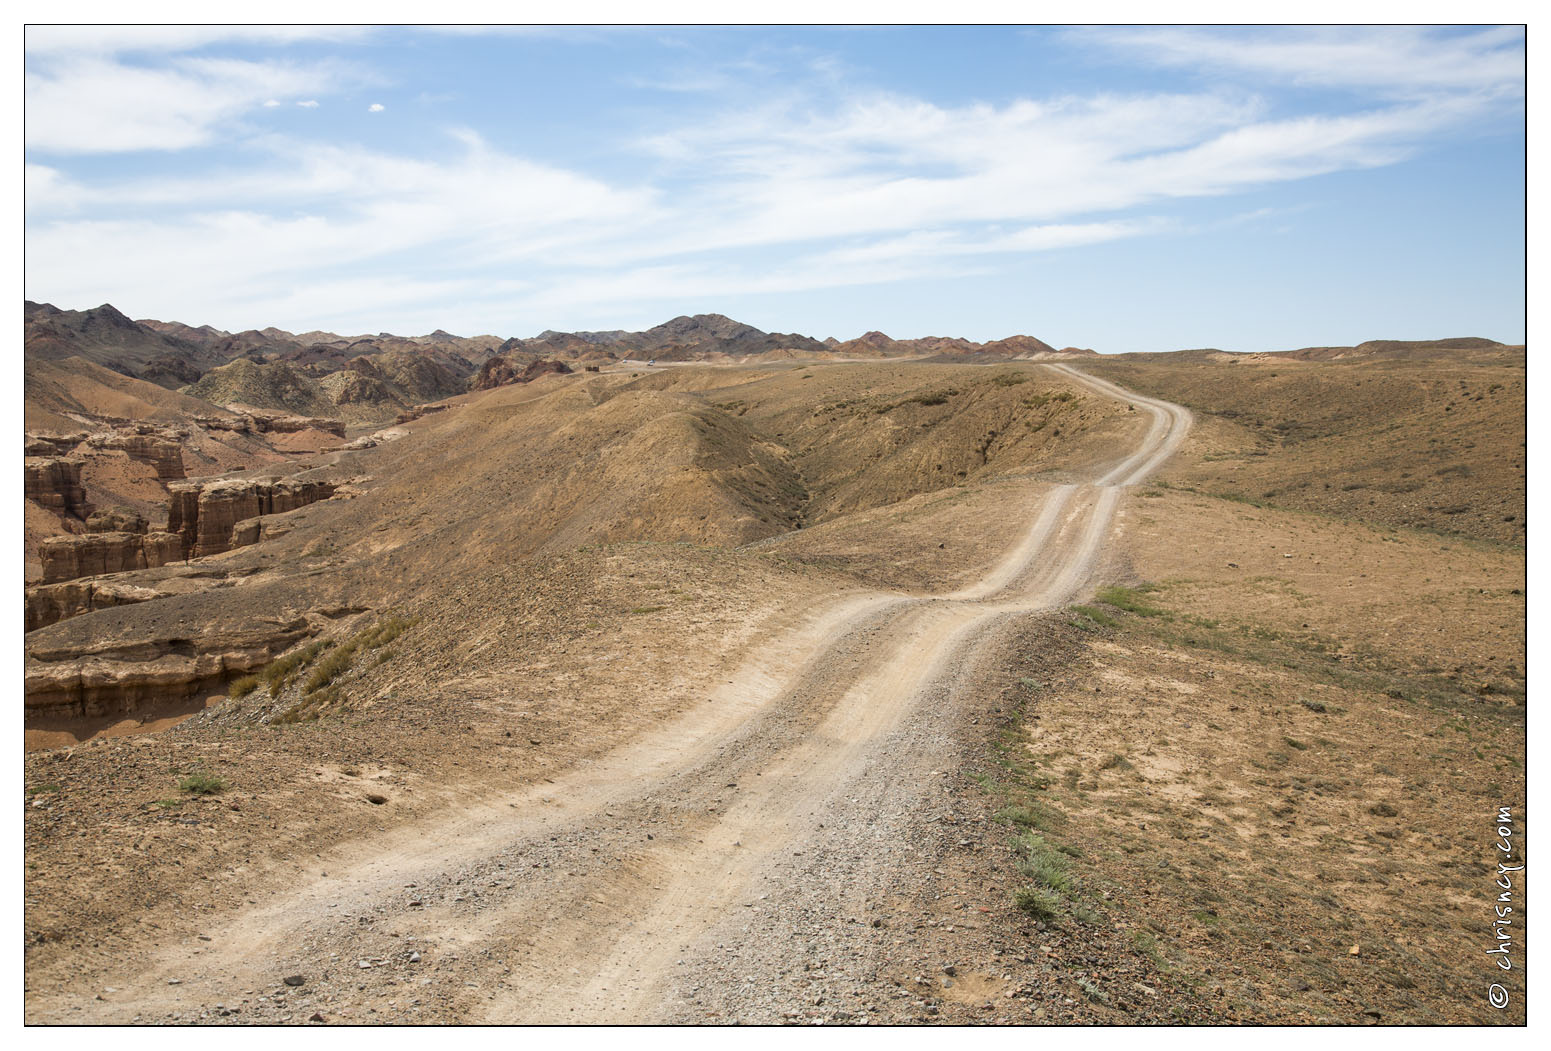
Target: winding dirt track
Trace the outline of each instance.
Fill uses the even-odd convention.
[[[273,988],[284,974],[335,975],[357,1003],[387,1005],[376,1019],[512,1022],[634,1022],[686,1020],[700,961],[737,937],[749,958],[775,968],[786,950],[781,927],[747,923],[770,898],[796,901],[823,891],[834,897],[889,883],[898,858],[856,850],[856,829],[919,806],[919,789],[946,759],[937,723],[976,649],[1006,618],[1065,605],[1086,589],[1124,488],[1143,479],[1179,447],[1191,420],[1178,406],[1140,397],[1061,365],[1047,366],[1099,394],[1124,400],[1154,417],[1140,446],[1091,484],[1030,487],[1030,506],[1008,509],[1031,520],[1023,539],[975,585],[942,595],[869,594],[836,600],[768,643],[702,703],[613,753],[547,783],[346,845],[322,862],[327,874],[231,916],[206,945],[173,944],[158,948],[130,984],[94,1001],[85,991],[49,991],[27,1005],[31,1022],[189,1019],[250,992]],[[388,977],[390,953],[405,957],[414,944],[438,945],[436,1010],[413,1015],[396,1013],[429,979]],[[260,1004],[239,1020],[276,1021],[295,1008]],[[383,922],[421,942],[386,940]]]

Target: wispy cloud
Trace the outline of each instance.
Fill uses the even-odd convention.
[[[1525,34],[1519,27],[1494,27],[1459,30],[1397,26],[1290,29],[1186,29],[1164,28],[1086,30],[1069,32],[1068,41],[1079,46],[1098,46],[1122,52],[1131,60],[1157,66],[1251,73],[1259,79],[1322,87],[1357,87],[1403,97],[1460,91],[1523,95],[1525,73]]]
[[[168,66],[152,68],[93,57],[73,57],[65,61],[49,63],[26,76],[27,144],[29,150],[68,154],[187,149],[208,143],[227,133],[230,121],[275,99],[332,87],[350,77],[346,70],[335,64],[305,66],[287,62],[185,57]]]
[[[383,112],[385,109],[385,105],[378,103],[373,103],[368,106],[368,112],[375,113]]]

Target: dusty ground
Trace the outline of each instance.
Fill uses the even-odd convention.
[[[414,569],[424,587],[391,608],[420,620],[344,679],[345,693],[314,722],[261,722],[298,700],[260,690],[165,731],[34,754],[27,761],[27,1009],[29,1021],[187,1022],[650,1020],[693,1022],[1493,1021],[1460,959],[1477,947],[1489,844],[1475,817],[1521,788],[1523,709],[1523,549],[1245,504],[1181,490],[1225,441],[1198,428],[1155,487],[1093,486],[1145,473],[1159,437],[1144,398],[1121,404],[1068,376],[1074,401],[1053,401],[1039,366],[917,373],[894,366],[665,370],[639,377],[635,407],[603,376],[493,394],[468,415],[416,422],[423,435],[364,456],[364,496],[307,508],[271,553],[295,552],[365,596]],[[617,459],[660,437],[664,419],[700,451],[687,459]],[[1017,904],[1038,855],[1059,894],[1040,920]],[[1072,611],[1040,612],[1108,582],[1157,586]],[[474,439],[524,448],[537,472],[505,476]],[[422,499],[421,463],[457,474],[466,496]],[[629,479],[622,500],[580,505],[554,496]],[[494,530],[476,493],[498,493],[523,530]],[[868,472],[828,438],[839,427],[867,434]],[[179,778],[203,772],[230,786],[211,797],[178,792]],[[622,543],[630,529],[681,530],[687,543]],[[391,612],[374,598],[340,630],[361,633]],[[254,575],[253,597],[293,594],[272,567]],[[655,480],[692,475],[696,486],[663,490]],[[437,568],[479,564],[449,584]]]
[[[1491,1023],[1524,1019],[1523,985],[1506,1015],[1487,1006],[1486,990],[1498,978],[1489,956],[1496,807],[1524,810],[1523,560],[1516,550],[1263,509],[1156,488],[1140,495],[1124,547],[1131,563],[1126,579],[1157,584],[1111,596],[1135,613],[1099,603],[1077,609],[1069,622],[1089,636],[1065,677],[1034,689],[1027,729],[1006,739],[1018,769],[1006,779],[1041,814],[1056,841],[1082,844],[1084,882],[1147,904],[1113,918],[1173,976],[1210,998],[1227,1019],[1285,1022]]]
[[[1526,355],[1522,347],[1486,351],[1324,362],[1265,355],[1134,355],[1097,359],[1088,366],[1094,373],[1154,396],[1170,398],[1192,409],[1199,417],[1191,454],[1176,462],[1167,476],[1175,484],[1268,506],[1317,511],[1385,526],[1403,526],[1522,545],[1525,541]]]

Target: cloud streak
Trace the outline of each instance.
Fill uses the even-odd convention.
[[[1525,71],[1525,35],[1519,27],[1488,27],[1460,31],[1410,26],[1289,29],[1177,29],[1171,28],[1088,30],[1066,34],[1073,45],[1107,48],[1149,65],[1248,74],[1299,85],[1377,90],[1393,97],[1413,98],[1458,91],[1482,92],[1493,95],[1523,96]]]

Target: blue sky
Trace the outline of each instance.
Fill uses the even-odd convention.
[[[131,315],[238,329],[532,335],[544,329],[645,328],[681,313],[720,312],[763,328],[847,339],[875,327],[899,338],[947,334],[983,340],[1019,333],[1108,352],[1208,346],[1247,350],[1461,335],[1524,340],[1524,38],[1521,29],[1336,29],[410,30],[60,27],[27,30],[27,297],[74,309],[110,302]]]

